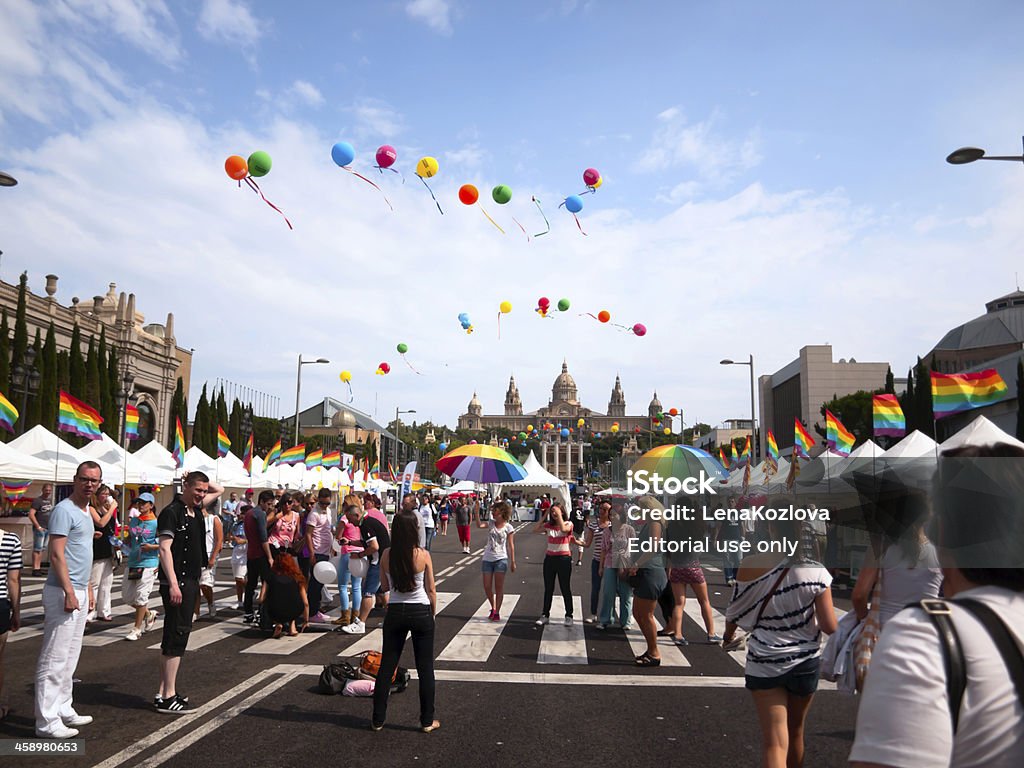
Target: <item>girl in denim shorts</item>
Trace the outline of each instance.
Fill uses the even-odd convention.
[[[515,573],[514,534],[510,521],[512,513],[511,504],[503,501],[494,504],[491,509],[492,519],[490,523],[480,523],[479,527],[488,529],[487,543],[484,550],[482,562],[482,577],[484,589],[491,608],[488,618],[492,621],[500,621],[500,610],[503,599],[504,583],[506,572]]]

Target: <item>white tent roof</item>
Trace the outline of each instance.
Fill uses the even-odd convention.
[[[37,425],[8,444],[8,446],[23,454],[39,459],[50,464],[50,480],[56,475],[56,482],[65,483],[71,482],[79,464],[83,459],[77,450],[41,425]],[[114,470],[101,461],[97,461],[101,466],[104,476],[115,474]],[[54,461],[57,465],[57,472],[53,473]]]
[[[888,459],[897,458],[917,458],[936,455],[936,443],[932,438],[918,430],[914,430],[885,452],[884,457]]]
[[[521,480],[513,482],[498,484],[503,488],[511,488],[517,490],[551,491],[564,505],[566,512],[570,510],[570,500],[568,484],[543,468],[531,449],[529,457],[523,463],[523,467],[527,472],[527,476]]]
[[[967,445],[974,446],[988,445],[996,443],[1005,443],[1019,447],[1024,449],[1024,443],[1000,429],[985,417],[980,415],[975,420],[945,441],[939,447],[939,452]]]
[[[52,462],[47,462],[24,453],[6,444],[0,443],[0,477],[10,480],[54,481],[54,467]]]
[[[170,468],[152,465],[136,454],[130,454],[104,433],[101,439],[93,441],[78,451],[82,457],[89,458],[110,466],[112,475],[104,478],[118,484],[144,484],[165,485],[173,482],[173,460]]]
[[[151,441],[133,453],[133,456],[149,465],[159,469],[171,471],[172,477],[176,472],[176,463],[171,452],[159,443],[155,441]]]

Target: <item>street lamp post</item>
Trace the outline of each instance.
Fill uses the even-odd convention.
[[[120,437],[120,444],[123,449],[125,446],[126,438],[127,406],[131,397],[134,384],[134,376],[126,369],[122,375],[121,384],[122,385],[117,394],[117,400],[119,412],[121,420]]]
[[[19,422],[19,434],[23,434],[25,429],[28,399],[30,394],[34,396],[39,387],[41,374],[34,366],[36,351],[34,347],[30,346],[25,349],[21,362],[15,366],[11,373],[11,381],[13,388],[22,395],[22,407]]]
[[[720,365],[745,365],[750,367],[750,392],[752,453],[750,461],[752,467],[756,462],[759,443],[756,427],[755,392],[754,369],[754,359],[751,353],[747,362],[741,361],[734,361],[730,359],[724,359],[720,361]]]
[[[301,384],[301,374],[303,365],[312,364],[328,364],[330,361],[324,358],[319,358],[315,360],[303,360],[301,353],[298,357],[296,391],[294,435],[294,444],[298,444],[299,438],[299,407]]]
[[[399,410],[398,406],[396,406],[395,423],[395,456],[396,470],[400,464],[400,459],[398,454],[400,441],[399,435],[400,429],[400,425],[399,416],[402,414],[415,414],[417,410]]]
[[[984,149],[972,147],[962,147],[949,154],[946,159],[949,164],[960,165],[971,163],[980,160],[998,160],[1005,161],[1024,162],[1024,154],[1017,156],[987,156]],[[1024,142],[1024,136],[1021,141]]]

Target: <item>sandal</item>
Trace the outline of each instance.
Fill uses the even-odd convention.
[[[272,637],[275,639],[279,639],[283,632],[283,625],[279,624],[275,624]]]
[[[434,720],[430,725],[426,726],[421,726],[420,731],[424,733],[429,733],[434,731],[440,728],[442,726],[438,720]]]
[[[665,628],[657,631],[656,635],[660,637],[670,637],[674,636],[674,631],[667,628]]]
[[[637,666],[648,667],[656,667],[661,665],[661,659],[653,657],[646,652],[635,658],[635,663]]]

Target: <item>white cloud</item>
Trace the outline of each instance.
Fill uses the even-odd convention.
[[[300,80],[296,80],[289,91],[307,105],[313,107],[319,107],[324,103],[324,99],[320,91],[313,85],[306,81]]]
[[[351,107],[357,124],[356,131],[360,136],[377,137],[383,139],[392,139],[401,133],[405,128],[403,116],[391,106],[377,99],[366,99]]]
[[[486,151],[476,144],[471,144],[455,150],[446,151],[443,155],[447,163],[462,169],[470,170],[479,168],[483,160],[487,155]]]
[[[405,5],[406,13],[415,20],[424,23],[433,30],[444,35],[451,35],[453,30],[452,25],[452,6],[448,0],[412,0]]]
[[[197,26],[199,33],[206,39],[212,41],[220,41],[237,44],[244,49],[252,49],[262,36],[260,25],[248,6],[240,0],[203,0]]]
[[[56,15],[73,24],[94,26],[98,29],[109,28],[127,42],[168,63],[172,63],[183,57],[178,31],[172,15],[163,0],[64,0],[54,7]]]

